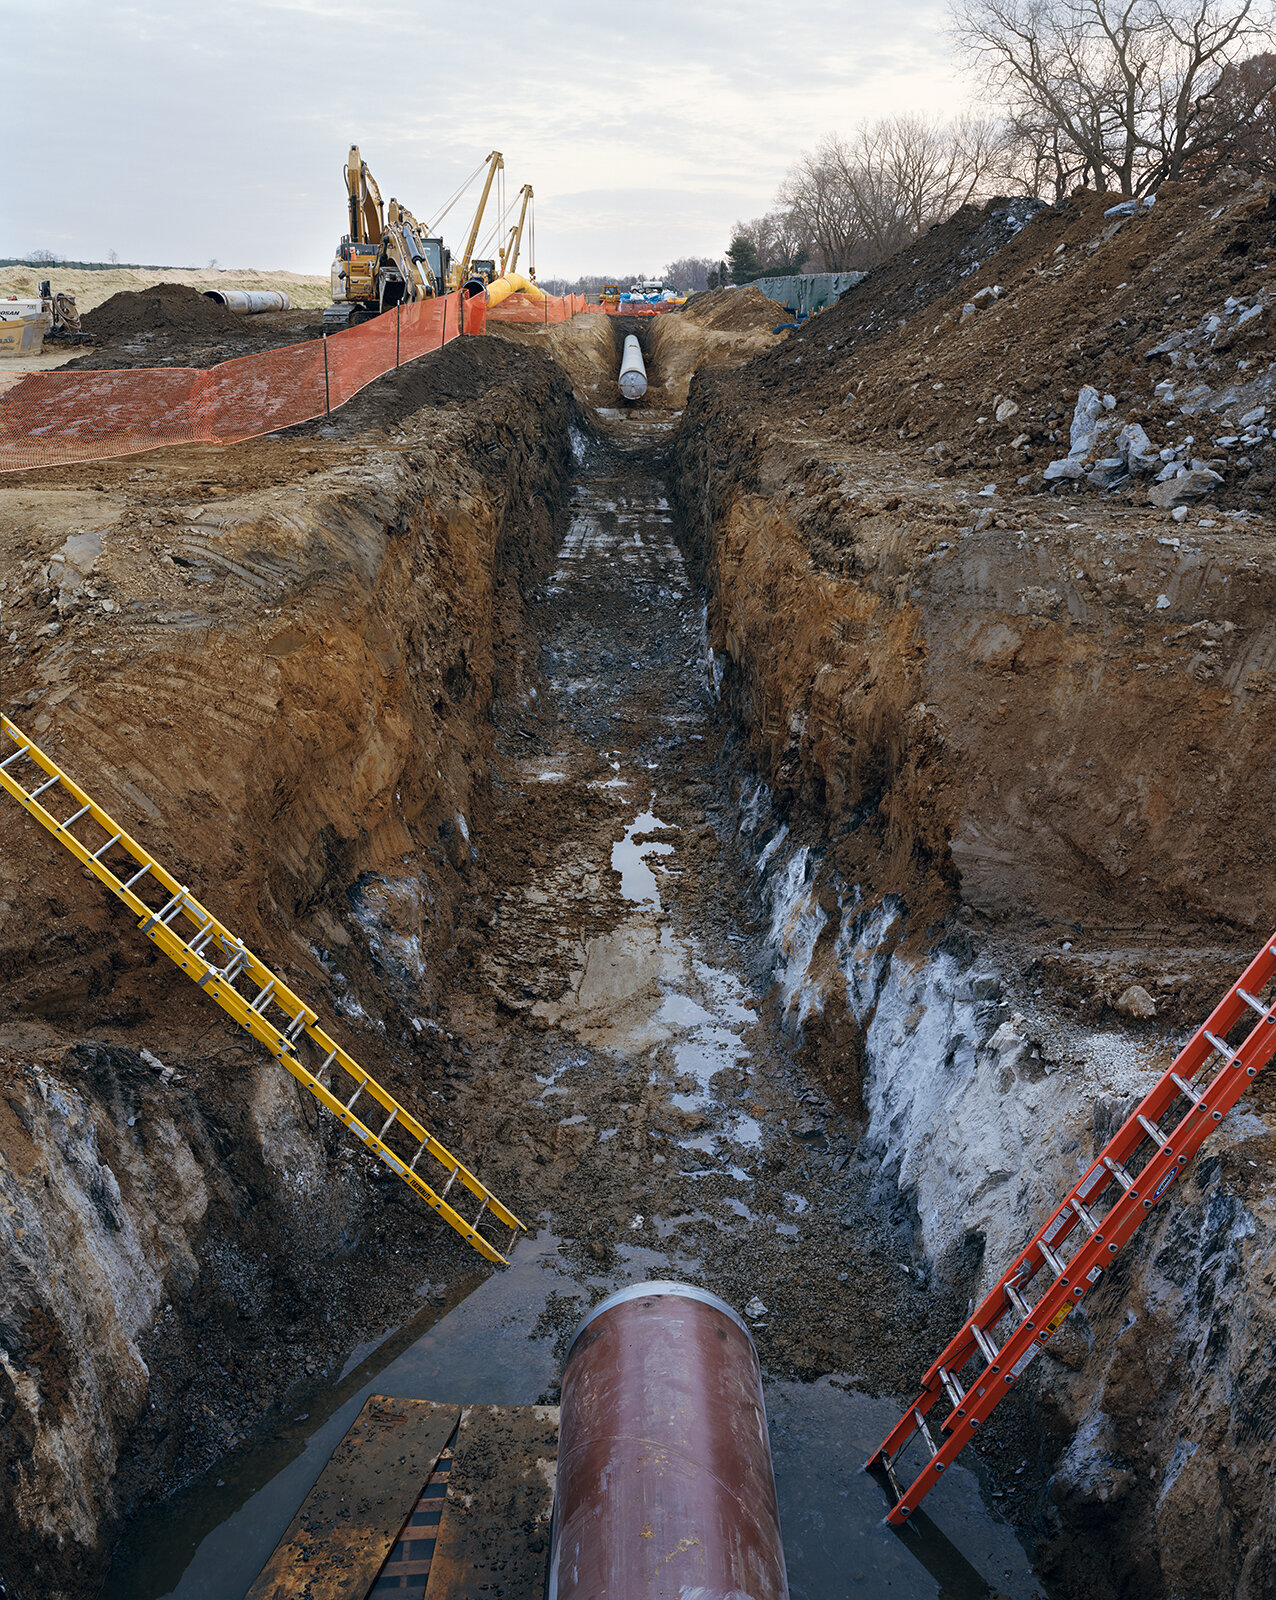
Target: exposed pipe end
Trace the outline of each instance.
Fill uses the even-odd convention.
[[[728,1317],[738,1326],[752,1347],[752,1339],[748,1328],[738,1313],[726,1302],[711,1292],[700,1287],[671,1280],[653,1280],[627,1286],[613,1293],[588,1312],[574,1331],[567,1355],[585,1330],[598,1318],[618,1305],[633,1301],[668,1296],[673,1296],[693,1300],[716,1309]]]

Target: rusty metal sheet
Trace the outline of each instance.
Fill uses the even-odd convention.
[[[463,1411],[424,1600],[544,1600],[556,1461],[559,1411],[557,1407],[468,1407]]]
[[[244,1599],[248,1600],[364,1600],[459,1421],[459,1406],[374,1396],[369,1399],[312,1488],[276,1550]]]

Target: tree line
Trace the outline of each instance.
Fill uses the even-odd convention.
[[[1272,0],[951,0],[950,27],[959,56],[974,78],[985,113],[946,120],[920,115],[898,115],[863,124],[848,136],[830,135],[797,159],[766,215],[737,223],[724,261],[690,260],[671,264],[667,272],[688,289],[790,273],[867,270],[964,205],[998,195],[1035,197],[1056,203],[1081,186],[1131,199],[1153,193],[1164,181],[1207,177],[1228,166],[1255,173],[1276,174],[1276,54],[1272,50]]]

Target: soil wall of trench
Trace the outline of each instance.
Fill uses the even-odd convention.
[[[444,951],[463,946],[484,886],[482,856],[471,842],[486,807],[491,707],[502,696],[513,718],[535,689],[518,678],[524,593],[553,559],[571,467],[571,393],[561,371],[537,352],[469,339],[378,384],[331,421],[223,452],[187,450],[8,480],[0,497],[6,611],[5,709],[301,993],[338,1020],[360,1058],[484,1172],[481,1096],[463,1128],[447,1114],[466,1049],[430,1019]],[[114,1528],[133,1503],[203,1467],[334,1355],[397,1316],[396,1284],[417,1308],[422,1280],[444,1287],[472,1270],[475,1258],[443,1227],[420,1227],[353,1142],[141,940],[128,916],[12,802],[0,815],[0,1585],[26,1600],[93,1593]],[[96,530],[93,561],[65,539]]]
[[[857,1103],[885,1196],[901,1192],[915,1209],[917,1249],[941,1282],[969,1296],[983,1293],[1276,924],[1276,887],[1261,867],[1276,841],[1268,798],[1272,761],[1267,677],[1275,648],[1276,562],[1261,531],[1170,540],[1136,511],[1104,520],[1031,497],[981,513],[976,482],[938,480],[922,457],[826,440],[816,411],[749,412],[721,373],[695,378],[675,453],[675,498],[689,553],[705,583],[711,670],[757,779],[740,790],[740,832],[770,914],[782,1003],[837,1099]],[[1261,1080],[1118,1264],[1064,1327],[986,1432],[983,1454],[1054,1594],[1103,1596],[1260,1596],[1276,1589],[1271,1355],[1276,1344],[1276,1143]],[[1027,1476],[997,1478],[1001,1451],[1033,1463]],[[1131,1018],[1134,984],[1157,1016]]]

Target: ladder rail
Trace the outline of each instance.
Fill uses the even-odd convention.
[[[1095,1284],[1256,1075],[1276,1054],[1276,1007],[1253,1002],[1276,977],[1276,937],[1272,936],[1029,1242],[924,1375],[922,1393],[866,1464],[887,1469],[893,1483],[899,1456],[947,1387],[944,1380],[980,1351],[973,1329],[986,1336],[1013,1304],[1007,1290],[1019,1291],[1044,1267],[1051,1281],[1004,1342],[993,1338],[996,1359],[988,1361],[941,1426],[947,1438],[896,1501],[886,1520],[901,1526],[1067,1316]],[[1099,1200],[1110,1198],[1110,1204],[1068,1261],[1059,1256],[1059,1248]],[[1220,1050],[1216,1043],[1254,1010],[1259,1014],[1240,1046]],[[1180,1098],[1189,1104],[1170,1130],[1159,1129],[1162,1118]],[[1139,1172],[1131,1174],[1125,1168],[1137,1152],[1148,1155]],[[1220,1063],[1206,1081],[1195,1081],[1214,1056]],[[1113,1168],[1132,1180],[1126,1188]],[[1045,1247],[1063,1270],[1057,1273]]]
[[[505,1264],[507,1259],[476,1228],[442,1198],[414,1168],[423,1150],[449,1172],[448,1187],[457,1180],[483,1204],[479,1215],[488,1212],[517,1235],[524,1225],[473,1173],[321,1027],[317,1013],[240,940],[9,719],[0,716],[0,729],[21,747],[0,766],[0,785],[136,916],[147,937],[242,1028],[259,1041],[321,1103],[488,1260]],[[410,1166],[299,1060],[295,1023],[304,1015],[303,1033],[326,1058],[320,1070],[336,1064],[379,1105],[418,1147]],[[60,787],[80,806],[75,819],[60,820],[14,778],[9,763],[24,752],[51,782],[43,788]],[[105,860],[69,831],[69,823],[87,816],[146,873],[131,873],[127,883]],[[165,894],[164,907],[149,907],[128,884],[142,879]],[[215,966],[202,954],[211,941],[235,952],[224,970]],[[246,977],[256,997],[269,988],[268,1002],[259,1009],[234,986],[237,977]],[[175,927],[181,917],[188,921],[201,947],[196,950]],[[274,1007],[286,1012],[290,1033],[274,1025],[265,1014]],[[176,899],[176,907],[164,922],[155,919]]]

